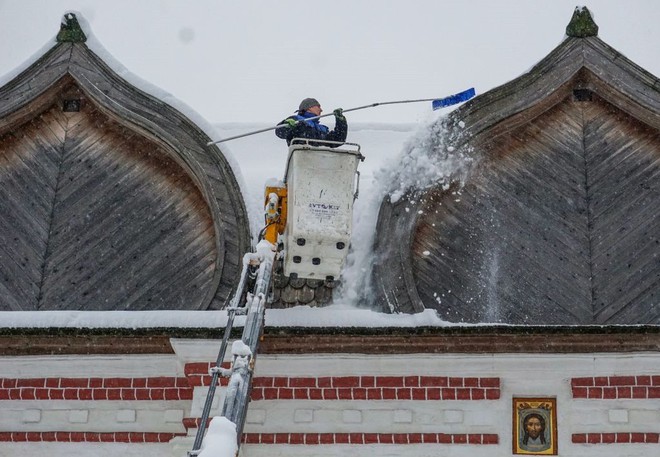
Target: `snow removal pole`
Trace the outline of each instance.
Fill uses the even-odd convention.
[[[383,105],[400,104],[423,102],[432,102],[432,106],[434,110],[466,101],[475,96],[475,89],[471,88],[462,92],[453,95],[438,99],[420,99],[393,101],[375,103],[342,110],[344,113]],[[249,136],[286,126],[289,124],[281,124],[275,126],[252,131],[247,133],[226,138],[215,141],[208,142],[207,146],[229,141]],[[330,113],[305,119],[305,121],[314,120],[333,115],[333,113]]]

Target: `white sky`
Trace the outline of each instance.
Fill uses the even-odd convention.
[[[0,76],[14,70],[57,34],[62,13],[72,10],[81,12],[100,44],[132,73],[174,95],[211,123],[238,122],[276,122],[292,112],[303,97],[318,97],[327,112],[336,107],[348,108],[386,101],[442,97],[474,86],[479,94],[507,82],[525,72],[548,53],[561,41],[575,5],[586,5],[594,14],[602,39],[651,73],[660,76],[660,3],[656,0],[592,0],[586,3],[569,0],[532,1],[528,0],[334,0],[325,2],[230,0],[198,0],[191,2],[168,0],[0,0]],[[350,113],[349,122],[417,122],[429,115],[430,104],[389,105]]]

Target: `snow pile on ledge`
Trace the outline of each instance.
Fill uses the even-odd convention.
[[[223,416],[217,416],[212,418],[207,432],[203,441],[202,450],[198,457],[234,457],[238,451],[236,425]]]
[[[227,311],[160,311],[9,311],[0,313],[0,328],[179,328],[225,328],[227,320]],[[333,305],[322,308],[314,308],[303,306],[287,309],[267,309],[265,320],[267,327],[355,327],[359,328],[376,327],[405,327],[436,326],[440,327],[454,325],[440,319],[434,309],[415,314],[386,314],[364,309],[357,309],[348,305]],[[244,326],[245,316],[236,316],[235,326]]]

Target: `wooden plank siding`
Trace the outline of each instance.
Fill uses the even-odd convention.
[[[56,106],[12,134],[13,141],[0,141],[3,159],[10,161],[13,156],[31,157],[21,182],[16,182],[17,171],[8,165],[2,166],[2,202],[8,202],[2,210],[2,220],[9,220],[23,209],[30,223],[17,224],[0,232],[2,248],[7,258],[20,259],[11,249],[13,239],[18,238],[22,246],[30,247],[33,253],[23,269],[5,273],[11,284],[20,284],[26,277],[31,279],[31,295],[18,287],[12,294],[6,289],[2,299],[14,302],[13,309],[177,309],[200,303],[211,281],[216,252],[211,217],[200,193],[185,173],[155,145],[111,122],[88,103],[80,113],[64,113]],[[40,154],[34,143],[50,145],[50,154]],[[34,199],[41,199],[40,211],[33,211]],[[40,237],[35,237],[34,225],[40,226]]]
[[[502,322],[562,324],[622,323],[615,315],[639,316],[656,305],[659,280],[657,241],[660,237],[659,205],[660,145],[658,134],[630,121],[622,125],[620,112],[602,101],[581,102],[570,99],[509,135],[510,141],[495,151],[480,165],[464,188],[445,192],[436,191],[425,200],[412,245],[412,266],[417,290],[426,307],[434,308],[450,320],[474,322]],[[657,323],[660,319],[660,309],[655,308],[644,323]],[[619,135],[593,134],[604,125]]]
[[[645,316],[647,322],[660,323],[660,132],[629,118],[619,111],[604,103],[584,103],[585,133],[584,138],[587,169],[587,185],[590,195],[590,220],[593,234],[591,244],[594,281],[594,311],[597,323],[626,323],[634,316]]]
[[[393,205],[386,198],[381,206],[373,279],[377,303],[386,311],[417,312],[425,308],[437,309],[440,317],[452,322],[482,322],[533,325],[660,324],[660,117],[660,84],[657,78],[641,69],[596,37],[568,38],[526,74],[469,102],[448,116],[436,142],[450,144],[458,151],[468,151],[475,163],[466,180],[444,190],[441,184],[428,190],[410,189],[406,197]],[[573,91],[585,91],[583,100]]]
[[[37,300],[40,290],[43,265],[47,243],[53,196],[55,192],[59,157],[61,153],[61,139],[56,138],[54,143],[28,130],[37,130],[33,127],[26,130],[28,140],[24,141],[14,135],[4,138],[0,144],[0,227],[2,234],[0,244],[0,273],[2,277],[0,289],[4,309],[19,310],[37,310]],[[47,137],[53,134],[48,128],[42,133]]]
[[[79,309],[89,310],[198,309],[224,308],[238,280],[242,256],[250,247],[249,225],[242,195],[232,169],[217,146],[207,147],[210,137],[184,115],[162,101],[128,83],[82,43],[59,43],[0,90],[0,231],[0,310]],[[64,112],[62,103],[69,99],[81,100],[81,111]]]

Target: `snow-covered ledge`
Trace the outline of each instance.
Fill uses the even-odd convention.
[[[227,321],[227,311],[193,311],[160,310],[156,311],[5,311],[0,316],[0,328],[224,328]],[[306,306],[284,309],[266,309],[266,322],[269,327],[412,327],[429,326],[440,327],[454,325],[440,319],[434,310],[427,310],[418,314],[387,314],[341,305],[335,305],[322,308],[313,308]],[[234,325],[241,328],[244,324],[245,316],[237,316]]]
[[[312,353],[343,352],[421,353],[530,352],[613,352],[660,351],[660,326],[646,325],[612,326],[518,326],[495,324],[454,324],[441,320],[433,309],[416,314],[387,314],[341,305],[334,305],[323,308],[298,307],[287,309],[267,309],[265,320],[265,338],[260,348],[261,353],[275,353],[308,352]],[[218,344],[227,322],[227,313],[223,311],[40,311],[36,312],[3,312],[0,316],[0,355],[78,354],[176,354],[183,360],[200,360],[198,349],[190,350],[201,340],[214,340],[205,345],[204,360],[215,360]],[[245,321],[242,315],[236,318],[232,338],[239,338]]]

